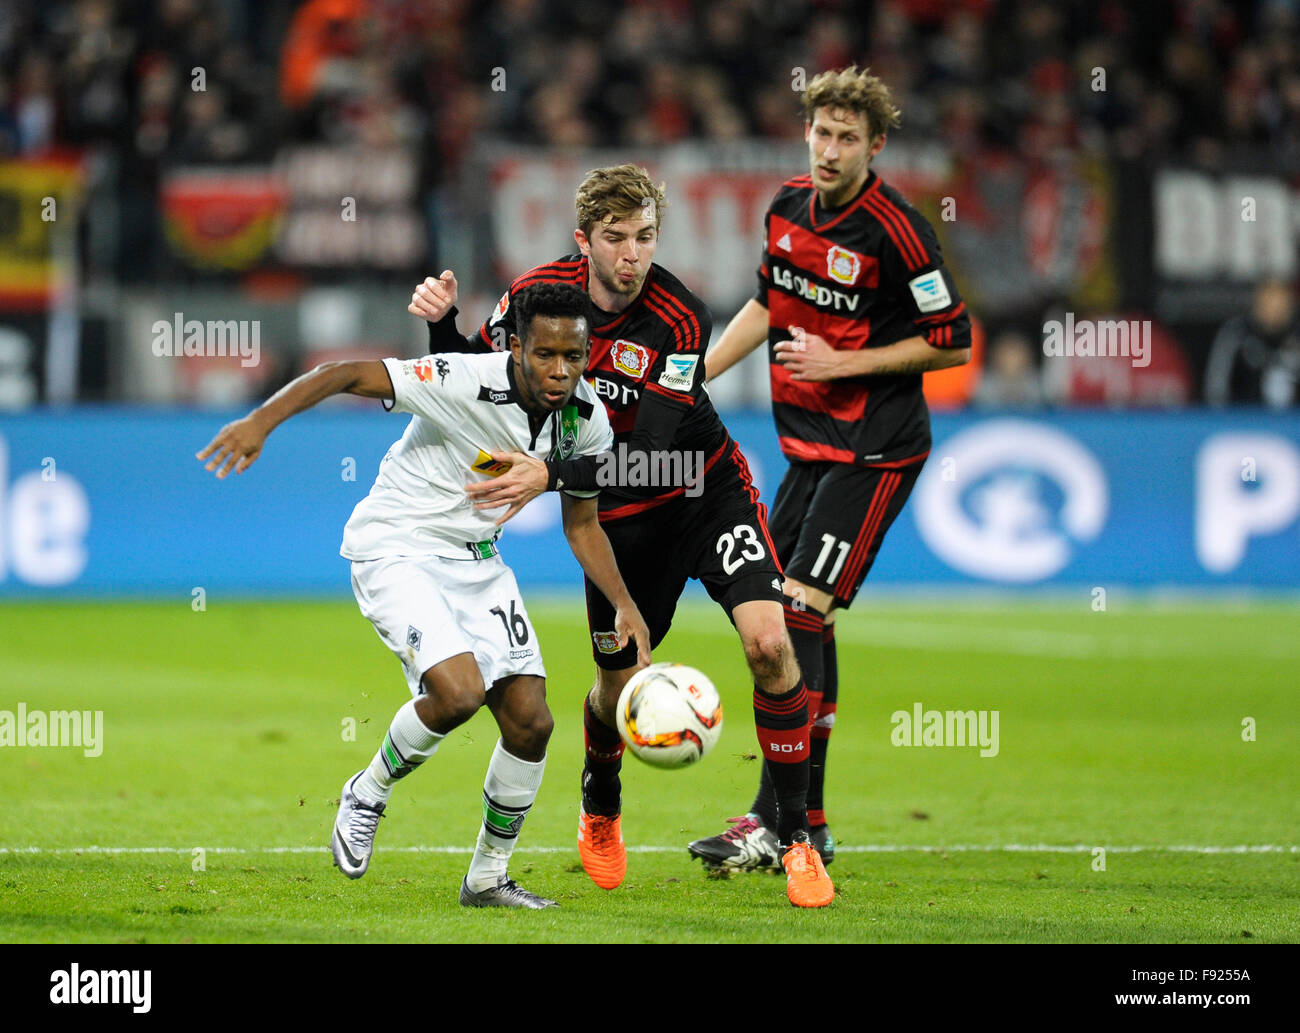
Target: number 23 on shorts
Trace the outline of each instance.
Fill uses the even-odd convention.
[[[731,575],[747,560],[759,560],[765,556],[765,551],[754,528],[747,524],[738,524],[733,530],[723,533],[718,539],[715,551],[722,556],[723,571],[727,575]],[[738,545],[742,551],[733,558],[733,551]]]

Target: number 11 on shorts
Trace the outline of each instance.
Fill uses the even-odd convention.
[[[811,576],[819,577],[822,569],[834,547],[838,545],[838,553],[833,566],[825,580],[829,583],[833,583],[841,570],[850,546],[847,541],[839,540],[829,534],[822,534],[823,546],[816,561],[811,570]]]

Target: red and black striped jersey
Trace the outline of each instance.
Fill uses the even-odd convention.
[[[729,437],[704,387],[704,353],[711,336],[712,320],[706,306],[669,271],[653,263],[638,297],[617,315],[592,308],[591,353],[585,375],[606,407],[615,438],[615,453],[624,445],[624,455],[672,452],[681,455],[701,453],[715,464]],[[586,291],[589,261],[579,253],[535,268],[514,280],[489,317],[468,341],[455,332],[454,311],[430,328],[430,351],[475,350],[504,350],[515,331],[513,296],[535,282],[567,283]],[[632,516],[685,493],[685,485],[614,485],[601,489],[600,504],[602,520]]]
[[[921,374],[877,375],[812,382],[796,381],[773,356],[776,342],[791,339],[791,326],[822,337],[838,350],[879,347],[920,335],[937,348],[969,348],[970,318],[942,258],[936,235],[927,220],[872,170],[859,194],[840,209],[825,211],[808,174],[787,181],[777,193],[765,217],[766,236],[756,299],[769,310],[769,354],[774,415],[782,450],[789,460],[846,462],[867,466],[904,465],[924,458],[930,447],[930,427]]]

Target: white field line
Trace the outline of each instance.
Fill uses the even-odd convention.
[[[1086,844],[975,844],[922,845],[884,844],[836,845],[836,853],[1030,853],[1063,854],[1090,853],[1100,846],[1110,853],[1264,854],[1275,853],[1300,853],[1300,845],[1120,845]],[[99,855],[190,855],[200,848],[206,854],[233,854],[237,855],[330,853],[328,846],[206,847],[169,847],[159,846],[121,847],[92,845],[82,847],[52,848],[36,846],[20,847],[0,847],[0,855],[40,856]],[[398,847],[378,845],[375,852],[398,853],[473,854],[473,847],[427,845]],[[684,851],[684,846],[630,845],[627,852],[645,854],[678,853]],[[515,852],[546,854],[576,853],[576,847],[538,846],[519,845]]]

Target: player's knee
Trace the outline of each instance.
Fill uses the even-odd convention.
[[[515,735],[518,745],[530,755],[544,755],[554,727],[554,720],[548,707],[540,710],[528,715],[516,728]]]
[[[434,702],[440,725],[444,727],[455,727],[469,720],[485,703],[485,694],[481,685],[437,683],[430,684],[431,679],[426,678],[424,684],[425,692]]]
[[[472,689],[466,689],[453,694],[450,699],[444,696],[442,701],[448,720],[457,725],[464,723],[474,716],[483,705],[484,699],[482,692]]]
[[[744,648],[749,667],[756,678],[762,679],[776,677],[783,673],[792,656],[792,650],[786,630],[782,622],[765,627],[745,639]]]

